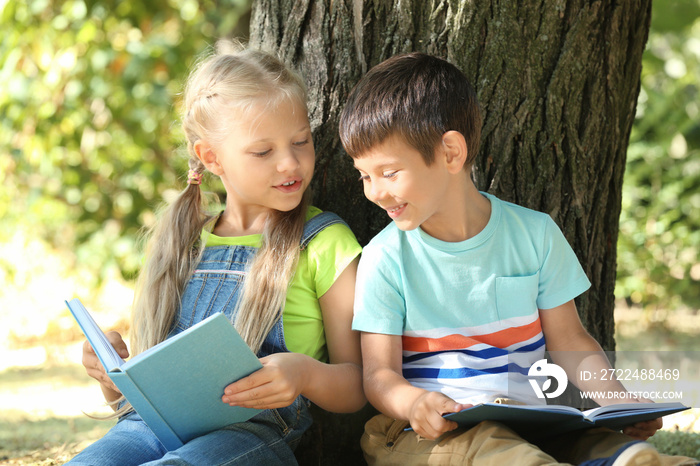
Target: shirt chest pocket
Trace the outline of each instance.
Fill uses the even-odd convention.
[[[537,273],[528,276],[508,277],[497,277],[495,283],[496,305],[498,316],[500,320],[531,315],[538,312],[537,306],[537,302],[539,279],[539,274]]]

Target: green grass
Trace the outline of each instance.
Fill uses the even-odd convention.
[[[3,411],[0,415],[0,464],[45,465],[62,464],[87,445],[103,436],[115,421],[102,421],[91,419],[85,416],[66,418],[54,417],[38,420],[29,419],[22,411]]]
[[[0,412],[0,465],[61,465],[89,444],[103,436],[115,422],[91,419],[76,409],[74,417],[53,416],[47,412],[45,416],[29,415],[32,406],[6,406]],[[80,387],[88,384],[93,385],[95,390],[100,390],[86,374],[82,366],[72,365],[70,366],[56,366],[13,368],[0,372],[0,394],[22,393],[38,385],[47,387],[45,397],[55,397],[56,406],[67,402],[51,392],[51,387]]]
[[[30,385],[50,381],[55,384],[76,385],[94,384],[92,379],[86,376],[85,370],[82,366],[74,365],[69,366],[45,366],[13,368],[0,372],[0,387],[4,390],[18,389]]]
[[[618,321],[616,325],[616,349],[620,351],[633,351],[664,350],[700,351],[700,339],[697,332],[697,319],[669,323],[669,319],[650,320],[645,314],[636,313],[622,321]],[[663,454],[675,456],[687,456],[700,459],[700,433],[677,431],[661,430],[648,440]]]
[[[696,331],[690,331],[679,328],[674,329],[662,323],[654,323],[641,326],[642,328],[631,331],[618,332],[616,335],[616,349],[627,351],[647,351],[651,350],[668,351],[700,351],[700,339]]]
[[[678,456],[686,456],[694,458],[700,458],[700,434],[676,431],[659,431],[648,441],[656,447],[658,451],[664,454]]]

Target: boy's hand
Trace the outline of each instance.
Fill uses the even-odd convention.
[[[459,426],[456,422],[448,420],[443,417],[444,414],[458,412],[470,406],[461,404],[438,392],[427,392],[416,399],[411,408],[409,414],[409,420],[412,428],[419,436],[433,440],[439,437],[444,433],[455,429]]]
[[[645,441],[656,433],[656,431],[663,427],[663,422],[662,418],[658,418],[652,420],[639,422],[627,427],[623,428],[623,433],[637,440],[641,440]],[[654,401],[644,398],[632,398],[633,401],[641,403],[651,403]]]
[[[628,426],[623,429],[623,433],[637,440],[641,440],[645,441],[656,433],[656,431],[662,428],[663,422],[661,418],[658,418],[653,420],[640,422],[630,426]]]
[[[104,368],[89,342],[86,340],[83,345],[82,363],[85,368],[88,375],[96,380],[103,386],[119,394],[121,393],[106,373]],[[126,344],[119,333],[114,331],[105,333],[108,339],[119,355],[124,359],[129,357],[129,352]]]

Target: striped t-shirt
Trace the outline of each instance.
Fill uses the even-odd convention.
[[[478,235],[463,242],[451,243],[439,241],[419,229],[403,232],[391,223],[364,248],[357,276],[353,330],[403,336],[403,376],[415,386],[433,391],[439,391],[461,403],[479,403],[505,397],[531,403],[540,403],[526,377],[531,364],[544,357],[545,343],[537,309],[550,309],[566,303],[586,290],[590,284],[575,255],[560,230],[548,215],[505,202],[485,193],[493,208],[488,224]]]

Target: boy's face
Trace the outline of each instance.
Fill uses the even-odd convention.
[[[364,194],[368,199],[384,209],[400,230],[408,231],[421,226],[426,233],[439,238],[441,229],[444,225],[449,224],[450,207],[445,202],[449,181],[449,173],[439,153],[432,164],[428,166],[419,152],[398,136],[392,136],[354,160],[355,167],[359,170],[364,187]]]

